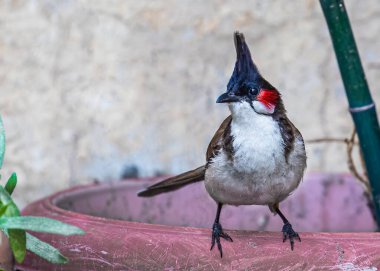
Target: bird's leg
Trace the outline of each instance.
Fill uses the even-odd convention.
[[[220,237],[224,238],[226,240],[231,242],[233,241],[231,237],[228,234],[224,233],[221,225],[219,222],[220,214],[222,207],[223,204],[219,203],[218,202],[218,206],[216,216],[212,229],[212,238],[210,251],[211,250],[215,247],[214,246],[216,242],[218,249],[220,253],[221,259],[223,255],[222,248],[220,241]]]
[[[288,239],[289,239],[291,247],[291,250],[295,249],[294,248],[294,239],[296,239],[300,242],[301,242],[301,238],[300,238],[298,233],[293,230],[292,226],[286,218],[279,209],[278,204],[274,207],[275,212],[280,216],[283,221],[284,225],[282,229],[283,237],[283,242],[284,242]]]

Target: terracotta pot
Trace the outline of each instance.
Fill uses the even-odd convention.
[[[295,243],[295,250],[291,251],[288,243],[283,243],[280,231],[282,226],[281,218],[271,215],[265,206],[227,207],[223,209],[221,218],[222,224],[229,234],[234,239],[233,243],[223,242],[224,256],[222,260],[216,250],[210,252],[210,230],[217,206],[208,196],[201,182],[174,192],[152,198],[136,198],[136,192],[157,179],[139,179],[89,185],[72,188],[58,193],[29,205],[23,212],[24,215],[36,215],[50,217],[79,226],[88,233],[83,236],[66,237],[39,233],[37,236],[59,248],[71,261],[66,265],[55,266],[32,254],[28,254],[24,264],[16,266],[21,270],[269,270],[304,270],[316,267],[328,270],[346,269],[350,270],[369,269],[380,266],[380,234],[372,232],[354,233],[322,233],[318,231],[374,231],[375,225],[362,194],[361,186],[349,175],[341,175],[311,174],[306,177],[300,188],[280,206],[297,231],[316,231],[318,232],[301,232],[302,243]],[[275,232],[260,232],[263,230]]]
[[[0,270],[9,271],[13,270],[13,255],[11,249],[9,245],[8,239],[4,233],[0,230]]]

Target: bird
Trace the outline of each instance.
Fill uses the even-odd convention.
[[[267,205],[272,213],[279,215],[283,222],[282,232],[283,242],[289,239],[291,250],[293,250],[295,241],[301,242],[300,236],[293,228],[289,221],[280,210],[279,203],[286,199],[299,185],[303,178],[307,159],[303,137],[299,131],[287,116],[280,92],[263,77],[254,63],[243,33],[236,31],[233,35],[237,58],[232,75],[227,85],[226,91],[216,99],[216,103],[224,103],[228,105],[230,114],[222,123],[212,138],[207,149],[205,164],[197,168],[159,182],[148,187],[138,193],[139,197],[149,197],[173,191],[193,183],[204,181],[205,188],[209,195],[217,203],[217,210],[211,233],[211,251],[217,245],[221,257],[223,257],[221,239],[232,242],[232,238],[223,230],[220,220],[221,209],[225,205]]]

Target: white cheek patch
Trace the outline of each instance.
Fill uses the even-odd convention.
[[[253,107],[256,112],[261,114],[265,114],[270,115],[268,114],[273,114],[275,107],[276,106],[270,106],[268,107],[262,103],[258,101],[253,101],[252,104]]]

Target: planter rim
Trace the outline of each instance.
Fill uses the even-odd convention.
[[[184,198],[168,195],[143,205],[145,200],[134,198],[136,191],[144,186],[163,177],[131,179],[115,182],[105,182],[82,185],[63,190],[29,205],[23,210],[23,214],[47,216],[77,226],[85,230],[86,234],[77,236],[55,236],[45,233],[35,233],[38,238],[58,248],[71,261],[66,265],[59,268],[66,271],[81,270],[172,270],[186,270],[192,267],[199,269],[201,265],[204,270],[216,269],[226,270],[252,270],[252,266],[257,266],[259,271],[288,266],[290,270],[301,270],[318,266],[325,270],[352,269],[351,267],[369,270],[374,266],[380,266],[379,249],[380,232],[301,232],[302,244],[297,244],[294,252],[282,241],[282,233],[278,231],[254,231],[249,227],[245,230],[231,230],[227,227],[234,239],[234,243],[224,242],[223,247],[226,257],[221,258],[217,251],[210,252],[210,230],[209,226],[202,228],[195,225],[204,226],[208,223],[191,224],[191,227],[179,226],[188,215],[197,215],[191,208],[185,209],[194,195],[203,206],[207,196],[201,185],[186,188],[179,193]],[[340,191],[341,180],[350,174],[316,174],[305,176],[308,182]],[[28,252],[27,261],[15,267],[24,270],[55,270],[56,266]],[[149,213],[159,214],[166,206],[176,207],[166,220],[165,211],[159,220]],[[120,211],[121,216],[113,216],[111,211]],[[121,205],[121,209],[114,209],[112,204]],[[178,216],[182,209],[184,213],[182,218]],[[213,201],[206,202],[210,209]],[[302,199],[305,191],[297,196]],[[209,219],[209,213],[204,213],[205,218]],[[145,222],[132,222],[127,219],[136,220]],[[155,224],[145,223],[155,220]],[[352,195],[346,193],[345,198]],[[119,217],[127,220],[118,220]],[[176,219],[170,219],[170,215]],[[363,254],[369,257],[363,258]]]
[[[124,227],[128,226],[129,228],[143,230],[149,230],[171,232],[177,232],[181,230],[187,229],[194,234],[194,230],[198,231],[197,234],[204,234],[209,232],[209,228],[202,228],[190,226],[169,225],[161,224],[152,224],[144,222],[137,222],[125,220],[120,220],[112,218],[108,218],[86,214],[64,209],[57,206],[57,203],[68,195],[73,195],[78,194],[84,191],[94,193],[103,191],[106,188],[111,188],[115,185],[119,188],[123,186],[131,187],[136,186],[141,186],[141,184],[149,184],[153,181],[157,181],[166,177],[164,176],[158,177],[147,177],[126,179],[121,181],[111,181],[96,183],[91,183],[82,185],[78,185],[58,192],[31,203],[27,207],[23,209],[23,213],[27,211],[28,207],[40,203],[45,209],[63,216],[77,220],[90,220],[98,222],[111,222],[114,226]],[[303,237],[305,240],[309,236],[313,236],[316,234],[323,238],[331,238],[332,234],[334,238],[355,239],[361,238],[359,239],[367,238],[371,239],[375,236],[380,237],[380,232],[303,232]],[[340,175],[344,176],[351,175],[348,173],[323,173],[313,172],[307,174],[312,177],[335,175]],[[252,230],[247,231],[239,230],[229,230],[236,233],[239,232],[255,232],[255,234],[265,236],[273,232],[256,231]]]
[[[101,183],[93,183],[75,186],[55,193],[51,195],[36,201],[29,205],[34,205],[40,202],[42,203],[42,206],[48,210],[63,216],[69,217],[81,220],[86,220],[90,219],[93,221],[97,221],[101,222],[110,221],[115,225],[123,225],[128,224],[129,227],[134,228],[141,228],[141,225],[145,226],[150,229],[151,225],[160,226],[167,228],[172,226],[157,224],[151,224],[143,222],[137,222],[125,220],[121,220],[91,215],[73,211],[64,209],[56,205],[61,200],[67,195],[73,195],[78,194],[83,191],[90,192],[102,192],[104,188],[108,188],[113,186],[117,184],[118,187],[123,186],[139,186],[143,183],[149,184],[153,180],[158,179],[154,177],[148,177],[150,178],[138,179],[127,179],[122,181],[113,181]]]

